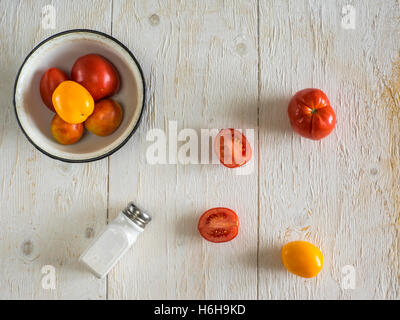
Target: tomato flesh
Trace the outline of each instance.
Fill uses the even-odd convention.
[[[252,150],[250,145],[247,139],[244,134],[237,130],[230,128],[221,130],[216,137],[214,147],[216,153],[219,158],[220,162],[225,166],[229,168],[236,168],[242,166],[251,160],[252,154]]]
[[[298,92],[294,95],[289,104],[288,111],[290,122],[295,132],[306,138],[314,140],[319,140],[329,135],[333,130],[336,124],[336,116],[334,111],[330,104],[329,100],[323,91],[310,88],[312,89],[305,89]]]
[[[238,233],[239,227],[239,219],[235,212],[227,208],[214,208],[207,211],[200,217],[198,225],[198,229],[203,238],[211,242],[218,243],[230,241],[236,237]]]

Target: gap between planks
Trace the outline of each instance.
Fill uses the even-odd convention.
[[[257,0],[257,20],[256,18],[257,24],[256,28],[257,36],[257,250],[256,265],[257,263],[256,272],[256,293],[257,301],[259,298],[259,248],[260,236],[259,238],[260,230],[260,163],[260,146],[259,142],[260,136],[259,129],[260,119],[260,105],[261,83],[261,74],[260,57],[261,53],[260,46],[260,0]],[[106,219],[106,223],[109,224],[109,205],[110,201],[109,197],[110,193],[110,155],[107,158],[107,198]],[[110,17],[111,15],[110,35],[113,36],[113,18],[114,0],[111,0],[111,8]],[[110,283],[109,274],[106,277],[106,295],[105,293],[106,300],[109,300],[109,281]]]

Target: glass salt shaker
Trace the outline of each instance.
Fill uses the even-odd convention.
[[[96,238],[88,249],[80,256],[79,260],[89,268],[93,274],[102,279],[112,268],[124,254],[133,244],[136,240],[138,236],[144,229],[147,224],[151,221],[151,217],[130,202],[126,208],[111,222],[106,227]]]

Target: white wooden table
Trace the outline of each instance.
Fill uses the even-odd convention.
[[[400,57],[400,10],[398,1],[359,0],[193,1],[114,1],[0,0],[0,35],[0,299],[48,299],[290,299],[349,299],[370,298],[400,299]],[[72,28],[90,28],[110,34],[131,48],[143,68],[148,88],[145,113],[140,128],[125,147],[107,159],[87,164],[69,164],[53,160],[40,153],[29,143],[17,126],[12,105],[13,84],[18,68],[26,55],[38,42],[55,33]],[[257,130],[254,147],[255,169],[252,174],[240,176],[220,165],[149,165],[146,160],[146,133],[153,128],[167,129],[169,121],[177,121],[178,128],[253,128]],[[80,266],[76,259],[95,235],[130,200],[147,209],[154,219],[134,246],[103,281],[97,279]],[[337,114],[338,122],[333,134],[320,142],[306,140],[293,133],[285,111],[291,95],[305,87],[316,87],[326,91]],[[319,246],[324,254],[324,269],[316,279],[306,280],[290,274],[281,267],[280,248],[285,242],[303,238]],[[200,214],[213,206],[228,206],[238,213],[241,225],[238,237],[230,243],[215,245],[202,240],[196,229]],[[44,265],[55,266],[57,288],[48,290],[42,287]],[[54,30],[42,26],[42,8],[50,4],[55,8],[56,24]],[[355,289],[346,287],[349,269],[355,273]],[[346,5],[351,5],[357,14],[353,30],[351,13],[341,12]]]

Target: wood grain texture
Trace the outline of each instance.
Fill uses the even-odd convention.
[[[12,98],[13,86],[17,71],[24,58],[34,46],[47,37],[62,30],[81,27],[97,29],[106,32],[110,32],[111,22],[111,3],[107,1],[55,1],[51,2],[56,10],[56,30],[43,30],[41,23],[41,10],[49,1],[26,1],[0,1],[0,9],[2,13],[0,30],[2,76],[0,80],[0,149],[1,155],[0,188],[0,299],[72,299],[76,298],[89,299],[104,299],[106,295],[106,282],[97,280],[79,265],[77,258],[91,240],[85,236],[90,236],[103,227],[106,221],[107,201],[107,159],[89,164],[68,164],[52,160],[35,149],[26,139],[18,127],[13,111]],[[43,290],[41,283],[43,276],[40,269],[47,264],[56,268],[56,290]]]
[[[392,114],[381,104],[385,78],[390,77],[393,60],[397,58],[399,49],[396,43],[399,35],[399,5],[397,1],[370,1],[353,3],[357,11],[356,30],[341,29],[341,10],[347,1],[271,1],[267,3],[260,1],[260,63],[261,69],[260,124],[260,234],[259,297],[263,299],[290,298],[315,299],[370,298],[399,298],[398,174],[399,166],[398,104],[392,108]],[[329,96],[338,118],[337,128],[331,136],[320,142],[308,141],[293,133],[287,119],[287,105],[292,94],[306,87],[322,88]],[[284,242],[306,238],[317,245],[324,251],[325,268],[317,279],[305,280],[286,273],[279,263],[279,251]],[[341,285],[343,279],[342,268],[347,265],[354,266],[356,273],[356,286],[354,290],[342,290]]]
[[[114,299],[121,298],[215,299],[219,298],[256,299],[257,219],[257,175],[239,176],[219,165],[149,165],[146,160],[146,150],[150,143],[146,142],[146,133],[149,129],[158,128],[166,131],[170,121],[177,121],[178,131],[184,128],[194,128],[200,136],[200,128],[217,128],[231,126],[242,128],[257,128],[257,4],[239,0],[232,6],[222,1],[210,1],[160,2],[156,1],[136,2],[114,1],[113,35],[128,45],[142,64],[149,88],[146,110],[140,130],[122,151],[110,159],[110,215],[114,216],[129,198],[147,209],[154,219],[134,247],[111,273],[109,277],[109,297]],[[198,218],[207,209],[217,206],[226,206],[236,210],[241,219],[240,234],[232,243],[217,245],[205,242],[196,230]],[[237,44],[244,44],[246,49],[237,51]]]
[[[61,1],[0,0],[0,60],[2,67],[0,82],[0,262],[0,299],[51,299],[138,299],[400,299],[400,221],[400,59],[398,41],[400,37],[400,10],[398,1],[293,0],[225,1],[125,1],[121,0]],[[126,146],[108,159],[88,164],[68,164],[51,160],[35,149],[19,131],[12,108],[13,80],[25,56],[37,43],[56,32],[73,28],[91,28],[111,34],[130,48],[143,68],[147,87],[146,108],[140,128]],[[150,129],[167,130],[176,121],[178,130],[229,127],[256,129],[254,145],[254,172],[240,176],[220,165],[150,165],[146,159],[146,151],[151,143],[145,139]],[[131,200],[147,210],[154,218],[136,243],[104,280],[97,280],[77,263],[77,259],[94,235]],[[293,93],[307,87],[318,87],[325,91],[337,113],[338,122],[335,132],[321,142],[308,141],[293,133],[287,117],[287,105]],[[324,254],[324,269],[316,279],[305,280],[287,273],[280,263],[280,249],[285,242],[305,239],[319,246]],[[233,242],[217,245],[205,242],[196,231],[198,218],[206,209],[224,205],[235,210],[240,218],[240,233]],[[57,16],[56,30],[44,30],[41,25],[41,8],[49,3],[55,7]],[[342,7],[349,4],[356,8],[356,29],[347,31],[341,27]],[[49,264],[56,268],[56,290],[43,290],[41,268]],[[342,267],[352,265],[356,272],[356,289],[342,290]]]

